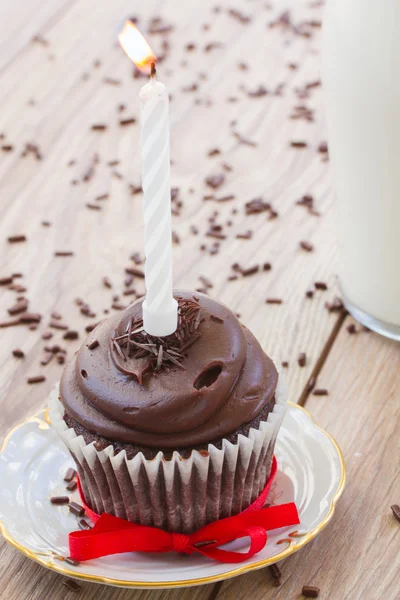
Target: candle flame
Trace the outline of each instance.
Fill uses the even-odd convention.
[[[144,37],[133,23],[130,20],[126,21],[122,30],[118,36],[119,42],[123,50],[136,66],[143,72],[148,73],[150,68],[157,60],[156,56]]]

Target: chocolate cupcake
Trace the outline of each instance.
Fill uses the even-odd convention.
[[[210,522],[241,512],[260,494],[270,474],[275,441],[285,411],[286,393],[273,362],[267,357],[251,332],[243,326],[228,308],[205,295],[185,292],[175,292],[179,305],[178,329],[173,335],[163,338],[152,337],[143,332],[141,299],[125,311],[100,323],[90,335],[64,372],[60,386],[60,396],[52,399],[50,416],[76,462],[86,503],[96,513],[106,512],[131,521],[176,532],[190,533]]]

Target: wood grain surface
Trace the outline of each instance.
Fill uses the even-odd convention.
[[[174,246],[174,277],[177,289],[205,287],[198,276],[205,276],[213,283],[208,292],[238,312],[279,366],[285,360],[291,400],[305,404],[328,431],[337,436],[348,460],[349,484],[333,523],[309,547],[283,563],[284,582],[280,589],[274,588],[266,569],[219,585],[171,591],[128,591],[83,583],[79,598],[116,600],[173,599],[297,598],[304,583],[320,585],[322,599],[397,598],[396,584],[398,525],[390,516],[389,505],[400,501],[396,427],[398,420],[398,347],[368,332],[350,336],[346,329],[350,319],[325,307],[335,296],[335,257],[333,201],[328,162],[318,148],[325,138],[319,56],[322,3],[302,0],[248,0],[185,2],[181,0],[149,0],[140,5],[124,0],[109,2],[60,0],[3,2],[0,13],[0,279],[17,272],[24,275],[12,283],[26,287],[26,292],[0,287],[0,322],[12,318],[6,313],[20,295],[29,299],[29,311],[41,313],[43,319],[35,332],[25,325],[1,328],[0,435],[45,403],[47,395],[63,370],[56,353],[48,366],[39,364],[49,354],[44,347],[59,345],[71,357],[84,338],[86,328],[136,298],[123,292],[134,287],[138,296],[144,293],[143,279],[137,278],[127,287],[125,268],[134,264],[130,257],[135,252],[143,253],[141,193],[132,194],[132,185],[140,188],[139,124],[120,125],[121,119],[138,118],[138,91],[145,80],[133,77],[133,68],[117,44],[116,35],[125,19],[134,15],[156,52],[165,57],[158,70],[171,95],[172,184],[175,190],[173,227],[179,241]],[[63,585],[63,578],[38,567],[0,539],[0,597],[6,600],[55,600],[73,595]],[[52,311],[58,312],[69,329],[80,333],[77,341],[63,340],[65,332],[50,326]],[[321,371],[318,384],[330,390],[327,398],[308,396],[307,380]],[[228,282],[236,262],[244,269],[258,265],[259,272]],[[246,214],[246,203],[260,198],[272,208],[256,214]],[[212,190],[205,178],[221,174],[226,178],[222,186]],[[312,194],[316,214],[296,202]],[[212,225],[222,225],[223,241],[207,235]],[[45,374],[46,382],[28,386],[27,377]],[[10,245],[8,236],[26,234],[27,241]],[[166,33],[147,33],[161,28],[157,17],[172,28]],[[84,300],[91,316],[83,315],[76,299]],[[306,352],[306,366],[298,366],[299,353]],[[11,355],[15,348],[24,350],[24,360]],[[315,282],[327,283],[328,291],[315,290]],[[300,248],[301,241],[311,242],[313,252]],[[266,304],[266,298],[281,299],[283,304]],[[40,336],[50,330],[54,337],[46,341]],[[292,142],[306,142],[305,148],[293,147]],[[113,287],[104,287],[103,278],[108,277]],[[105,125],[102,131],[92,130],[92,125]],[[72,256],[54,256],[59,252],[73,252]],[[314,290],[313,298],[305,298],[306,290]],[[249,239],[237,239],[250,230]]]

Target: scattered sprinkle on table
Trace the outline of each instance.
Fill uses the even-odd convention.
[[[73,256],[74,254],[74,252],[72,251],[55,251],[54,254],[54,256],[59,257],[66,257]]]
[[[103,131],[107,129],[108,127],[106,124],[102,123],[92,124],[91,129],[93,131]]]
[[[10,236],[7,238],[9,243],[18,243],[25,242],[27,239],[26,235],[20,234],[22,235],[16,235]]]
[[[308,241],[304,240],[302,241],[300,241],[300,247],[307,252],[311,252],[315,249],[314,248],[313,244]]]
[[[119,123],[120,126],[126,126],[131,125],[136,123],[136,118],[135,118],[131,117],[133,118],[128,118],[120,120]]]
[[[0,278],[0,286],[4,286],[9,285],[13,283],[13,277],[11,276],[9,277],[4,277]]]
[[[358,332],[357,328],[356,328],[355,324],[352,323],[347,326],[347,330],[349,334],[357,334]]]
[[[267,303],[265,304],[279,305],[283,303],[283,300],[279,298],[267,298],[265,302]]]
[[[63,339],[68,340],[75,340],[79,338],[79,334],[78,331],[73,330],[69,330],[63,335]]]
[[[320,590],[318,587],[306,585],[302,587],[302,595],[308,598],[316,598],[319,596]]]
[[[246,268],[247,269],[240,269],[240,271],[243,277],[251,276],[252,275],[258,273],[259,269],[259,265],[254,265],[254,266]]]
[[[68,325],[58,321],[59,320],[52,319],[49,323],[49,327],[63,331],[63,330],[66,331],[68,330]]]
[[[393,515],[397,520],[398,521],[400,522],[400,506],[396,504],[394,505],[392,505],[391,508]]]
[[[67,579],[63,581],[63,585],[71,591],[77,593],[79,593],[80,592],[82,588],[81,587],[75,580],[71,579]]]
[[[102,206],[98,204],[90,203],[92,202],[87,202],[86,205],[87,208],[91,210],[99,211],[102,210]]]
[[[47,379],[46,378],[44,375],[40,375],[36,376],[30,377],[27,379],[27,383],[30,384],[35,384],[43,382]]]
[[[292,148],[301,149],[305,148],[307,147],[307,143],[303,141],[292,141],[290,145],[291,145]]]
[[[326,389],[318,388],[313,390],[313,395],[316,396],[327,396],[328,394],[328,390]]]
[[[276,588],[277,587],[281,585],[281,572],[277,564],[273,564],[268,567],[268,568],[273,580],[273,584]]]
[[[305,352],[301,352],[298,357],[298,363],[300,367],[304,367],[306,364],[306,360],[307,360]]]

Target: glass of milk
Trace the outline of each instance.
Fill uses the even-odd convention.
[[[338,205],[338,228],[339,280],[345,306],[353,316],[366,326],[388,337],[400,340],[400,0],[327,0],[324,28],[323,67],[323,78],[328,126],[328,141]]]

